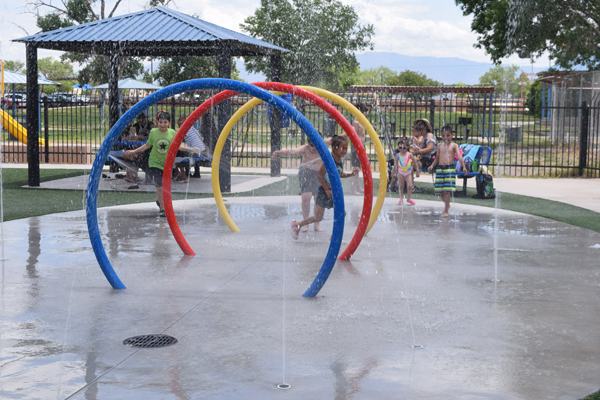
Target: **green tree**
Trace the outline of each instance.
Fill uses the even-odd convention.
[[[487,72],[479,78],[479,84],[485,86],[491,86],[495,87],[496,92],[502,95],[520,96],[520,67],[516,65],[512,65],[506,67],[499,65],[493,67]]]
[[[472,31],[478,34],[476,47],[485,49],[495,63],[499,64],[502,58],[518,53],[522,56],[535,58],[547,51],[551,59],[561,68],[570,69],[577,65],[583,65],[590,70],[600,68],[600,47],[596,44],[600,43],[600,1],[564,0],[455,0],[462,10],[465,16],[472,15],[473,19],[471,26]]]
[[[394,86],[442,86],[442,83],[429,78],[425,74],[408,70],[406,70],[401,72],[392,80],[390,84]]]
[[[29,4],[31,11],[37,15],[36,25],[44,32],[112,17],[120,4],[121,0],[117,1],[109,13],[105,1],[87,0],[65,0],[60,3],[51,3],[44,0],[32,0]],[[84,66],[79,70],[78,82],[96,84],[108,82],[108,67],[109,61],[108,56],[96,56],[80,53],[67,53],[61,55],[61,60],[76,63]],[[119,62],[119,79],[126,77],[134,77],[144,72],[140,58],[128,57],[120,57]],[[172,0],[151,0],[158,4],[168,3]],[[47,9],[52,11],[42,16],[40,12]]]
[[[17,61],[7,60],[5,61],[4,62],[4,69],[10,71],[18,72],[23,73],[25,72],[25,64],[23,61],[15,60]]]
[[[353,8],[344,4],[338,0],[261,0],[261,6],[240,25],[242,30],[257,38],[284,48],[291,51],[282,54],[282,81],[293,84],[316,85],[337,90],[358,67],[355,52],[374,48],[370,38],[374,35],[374,28],[371,24],[363,26],[358,23],[359,17]],[[245,67],[250,72],[259,72],[271,79],[270,59],[266,57],[247,57],[245,61]]]
[[[532,84],[530,85],[529,90],[527,96],[526,105],[529,111],[529,114],[538,118],[542,117],[541,116],[542,94],[541,81],[537,80]]]
[[[52,80],[65,80],[72,77],[74,73],[73,66],[69,63],[62,62],[51,57],[45,57],[47,58],[38,59],[38,68],[39,72],[45,79]]]
[[[361,70],[357,73],[353,84],[356,85],[392,85],[397,76],[396,72],[384,66],[379,66],[381,67],[364,70]]]
[[[172,58],[163,58],[160,64],[154,74],[154,78],[158,80],[159,84],[165,86],[178,82],[193,79],[213,77],[219,77],[218,65],[218,61],[217,57],[174,57]],[[232,59],[232,79],[239,80],[239,71],[236,67],[235,63]]]

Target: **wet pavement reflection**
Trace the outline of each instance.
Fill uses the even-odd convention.
[[[453,205],[451,219],[439,219],[440,203],[421,201],[414,207],[400,207],[388,198],[378,220],[350,261],[339,261],[321,292],[312,300],[300,297],[319,271],[329,245],[333,213],[328,210],[321,225],[327,232],[309,231],[292,240],[288,222],[301,216],[299,197],[228,198],[225,205],[241,232],[231,232],[219,216],[214,201],[209,199],[174,202],[178,222],[197,256],[184,256],[154,204],[139,204],[98,210],[99,229],[110,261],[127,289],[114,291],[103,276],[91,249],[83,211],[12,221],[4,224],[6,256],[1,281],[0,399],[80,398],[88,400],[126,398],[163,399],[312,398],[351,399],[366,398],[454,399],[475,398],[506,399],[580,398],[598,388],[597,366],[600,361],[600,334],[596,325],[600,307],[600,234],[543,218],[473,206]],[[130,336],[165,333],[179,339],[174,346],[145,349],[126,347],[121,342]],[[362,210],[362,198],[349,196],[342,251],[353,236]],[[292,385],[290,389],[277,389],[282,382]]]

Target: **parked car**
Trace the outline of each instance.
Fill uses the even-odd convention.
[[[74,105],[82,105],[90,102],[89,98],[87,98],[70,93],[56,93],[48,97],[48,102],[51,107],[67,106]]]
[[[1,106],[4,110],[13,108],[13,104],[16,108],[22,108],[26,107],[26,103],[24,99],[19,95],[15,95],[13,99],[13,96],[9,94],[10,95],[7,95],[1,99]]]

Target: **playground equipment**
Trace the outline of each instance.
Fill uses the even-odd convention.
[[[365,197],[361,219],[354,235],[348,246],[338,259],[345,260],[350,258],[362,240],[370,220],[373,188],[371,171],[366,152],[351,125],[337,109],[312,92],[286,84],[274,82],[267,83],[255,83],[253,84],[266,89],[292,94],[314,103],[328,113],[346,131],[357,151],[363,172],[365,184]],[[223,219],[232,231],[239,231],[229,214],[224,204],[219,185],[219,162],[222,148],[229,134],[240,118],[263,100],[253,99],[247,103],[239,110],[232,117],[221,133],[213,154],[212,175],[212,185],[216,203]],[[176,149],[181,142],[187,129],[182,126],[168,153],[163,180],[163,188],[171,188],[171,166],[176,154]],[[188,117],[190,126],[194,124],[209,108],[238,93],[232,92],[223,92],[209,99]],[[175,217],[169,210],[173,210],[170,193],[165,193],[163,197],[165,205],[165,210],[172,232],[182,239],[180,246],[185,253],[189,246],[181,233]],[[345,105],[349,107],[354,107],[350,104]]]
[[[20,141],[25,144],[27,144],[27,130],[7,113],[4,111],[0,110],[0,118],[5,129],[11,133],[15,137]],[[38,144],[42,145],[46,144],[44,139],[38,139]]]
[[[111,148],[125,128],[143,110],[163,99],[185,91],[204,89],[214,89],[229,90],[245,93],[258,98],[284,111],[305,133],[312,141],[324,164],[330,179],[332,189],[334,206],[334,224],[329,249],[318,275],[303,296],[313,298],[324,284],[332,269],[339,251],[343,234],[345,210],[341,182],[332,157],[327,147],[318,133],[305,117],[285,101],[277,96],[255,86],[242,82],[224,79],[209,79],[192,80],[171,85],[148,96],[134,106],[112,127],[99,149],[90,173],[88,186],[86,208],[86,217],[91,244],[97,260],[105,276],[114,289],[125,289],[125,286],[118,277],[109,261],[103,246],[99,231],[97,213],[97,202],[98,188],[103,166]],[[190,128],[191,124],[185,125],[190,121],[189,117],[185,124],[179,129],[186,131]],[[163,186],[163,194],[170,195]]]

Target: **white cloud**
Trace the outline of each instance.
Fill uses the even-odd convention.
[[[343,4],[352,5],[361,18],[361,24],[373,24],[376,34],[373,39],[375,51],[392,52],[413,56],[454,57],[483,62],[490,62],[490,58],[481,50],[473,47],[477,37],[470,29],[471,18],[463,16],[461,10],[450,0],[375,0],[367,2],[363,0],[342,0]],[[177,11],[190,15],[196,14],[203,20],[241,33],[240,24],[260,6],[260,0],[205,0],[199,8],[198,0],[176,0]],[[35,16],[26,12],[26,0],[14,0],[10,2],[4,0],[0,6],[0,58],[8,60],[25,60],[25,45],[21,43],[12,43],[12,39],[26,36],[25,32],[15,25],[21,26],[31,35],[39,30],[35,24]],[[148,0],[130,0],[120,3],[116,16],[142,10]],[[59,57],[61,52],[46,50],[38,50],[38,57]],[[504,61],[505,64],[529,65],[528,60],[522,60],[514,56]],[[535,66],[548,66],[547,57],[535,63]],[[116,0],[107,0],[107,10],[111,10]],[[46,9],[42,13],[50,11]]]

